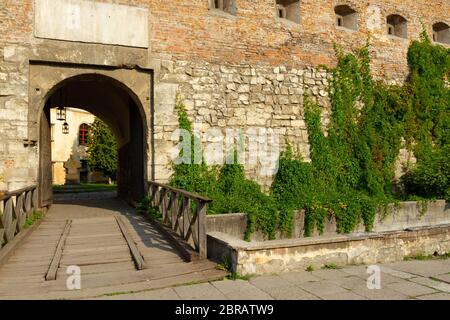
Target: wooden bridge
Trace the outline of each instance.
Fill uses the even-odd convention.
[[[31,218],[36,209],[36,187],[30,187],[0,196],[0,238],[2,242],[0,252],[0,299],[71,299],[86,298],[156,289],[195,282],[203,282],[221,279],[225,276],[224,272],[216,269],[217,264],[206,259],[206,209],[209,199],[151,181],[149,191],[150,206],[158,207],[162,215],[161,221],[150,219],[144,215],[137,214],[135,209],[118,199],[93,199],[59,202],[54,203],[43,219],[26,229],[26,220]],[[80,289],[69,285],[73,275],[74,267],[80,271]]]

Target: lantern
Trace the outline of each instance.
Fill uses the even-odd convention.
[[[64,107],[58,107],[57,110],[56,114],[57,118],[57,120],[64,121],[66,121],[66,108]]]
[[[69,134],[69,124],[66,122],[65,121],[62,127],[62,134]]]

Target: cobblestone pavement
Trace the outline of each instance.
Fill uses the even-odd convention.
[[[336,300],[402,300],[406,299],[435,300],[450,300],[450,259],[434,259],[422,261],[416,260],[399,262],[380,265],[381,271],[381,289],[368,290],[367,280],[370,275],[367,271],[367,266],[350,266],[340,269],[331,269],[290,273],[253,277],[248,280],[226,280],[151,291],[105,297],[100,299],[128,299],[132,300],[151,299],[174,300],[183,299],[222,300],[229,299],[234,300],[245,299],[267,300],[271,299],[292,300],[309,300],[313,299]]]

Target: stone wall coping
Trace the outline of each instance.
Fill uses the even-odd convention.
[[[421,227],[410,228],[403,230],[381,232],[359,233],[355,233],[343,235],[331,236],[320,236],[305,238],[286,239],[261,241],[248,242],[236,238],[221,232],[212,232],[208,233],[208,236],[212,237],[221,243],[226,245],[231,248],[238,251],[250,251],[267,250],[285,248],[297,247],[321,244],[330,243],[337,243],[378,238],[404,236],[413,231],[431,230],[434,229],[438,230],[441,229],[450,228],[450,224],[440,224],[440,225]]]
[[[211,214],[206,217],[211,219],[215,218],[238,217],[247,215],[245,214],[247,213],[224,213],[220,214]],[[430,200],[430,203],[433,204],[445,206],[446,202],[446,200]],[[401,201],[402,202],[399,202],[400,207],[402,205],[409,205],[416,204],[417,206],[418,201]],[[397,205],[395,203],[390,203],[389,205],[393,206]],[[303,211],[300,209],[294,211],[298,212]]]
[[[240,217],[247,216],[247,214],[245,213],[223,213],[221,214],[211,214],[207,215],[207,218],[212,219],[220,218],[224,218],[224,219],[228,217]]]

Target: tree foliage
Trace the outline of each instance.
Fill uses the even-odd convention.
[[[106,176],[113,178],[117,171],[118,165],[117,143],[114,136],[106,124],[98,118],[96,118],[93,123],[90,130],[87,142],[88,164],[92,170],[103,172]]]

